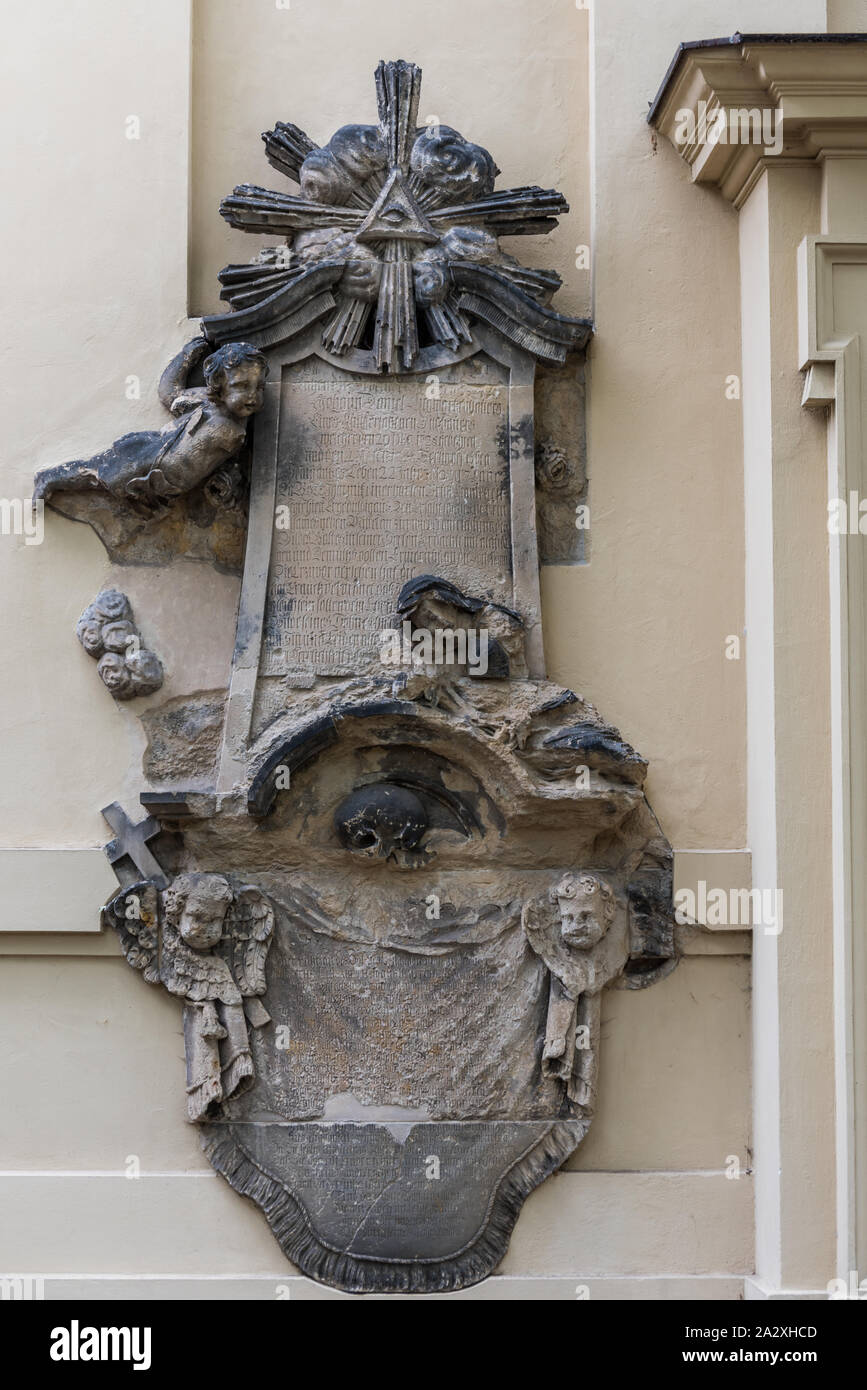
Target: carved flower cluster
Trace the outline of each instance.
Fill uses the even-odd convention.
[[[87,653],[98,661],[98,672],[103,682],[116,699],[124,700],[153,693],[162,686],[164,669],[154,652],[142,647],[140,634],[133,620],[132,610],[128,598],[118,590],[104,590],[88,607],[80,617],[76,630],[78,638]]]

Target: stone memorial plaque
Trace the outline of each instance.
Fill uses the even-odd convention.
[[[301,193],[239,186],[220,209],[232,225],[282,241],[220,275],[230,312],[210,317],[164,373],[159,395],[174,417],[162,430],[123,436],[102,454],[44,471],[37,495],[64,494],[147,565],[171,549],[223,563],[236,552],[215,534],[220,514],[247,533],[230,687],[149,713],[159,735],[142,823],[112,803],[109,854],[122,887],[102,911],[131,965],[183,1007],[187,1112],[216,1171],[260,1208],[287,1259],[305,1274],[348,1292],[442,1292],[478,1282],[497,1268],[524,1198],[580,1144],[596,1109],[602,991],[649,984],[675,966],[671,853],[642,791],[647,764],[587,702],[545,678],[536,533],[535,473],[558,498],[558,526],[570,521],[569,463],[554,437],[535,455],[534,371],[586,346],[592,326],[550,308],[560,277],[521,264],[498,240],[550,231],[567,208],[559,193],[534,186],[497,190],[494,158],[448,126],[417,126],[421,70],[401,60],[376,69],[378,124],[342,126],[323,147],[284,121],[264,136],[268,159]],[[160,660],[141,643],[127,597],[108,590],[83,613],[78,634],[115,699],[159,686]],[[385,664],[379,641],[397,622],[413,639]]]
[[[271,546],[260,675],[347,674],[376,659],[380,632],[388,626],[397,594],[408,576],[427,573],[442,576],[466,592],[488,594],[504,604],[512,603],[511,530],[508,440],[508,371],[481,355],[436,376],[411,376],[392,381],[343,371],[316,357],[283,368],[280,386],[275,504],[277,519]]]

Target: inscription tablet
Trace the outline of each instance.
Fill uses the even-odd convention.
[[[340,371],[314,357],[283,370],[279,410],[276,515],[266,602],[260,675],[343,674],[376,657],[380,631],[389,626],[398,592],[408,577],[430,572],[455,582],[463,591],[512,603],[508,449],[508,373],[486,357],[456,365],[443,374],[387,380]]]

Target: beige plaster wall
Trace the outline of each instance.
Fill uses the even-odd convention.
[[[26,498],[36,468],[96,450],[121,433],[160,422],[154,382],[190,329],[186,313],[217,307],[215,271],[254,254],[258,242],[226,228],[215,208],[236,181],[277,184],[258,137],[276,119],[292,119],[321,141],[343,122],[374,118],[373,68],[380,57],[411,57],[425,68],[422,107],[491,149],[507,182],[561,187],[573,211],[553,236],[512,245],[530,264],[556,267],[566,279],[558,306],[597,318],[588,387],[592,527],[589,565],[549,568],[542,577],[550,674],[589,696],[651,762],[650,799],[677,849],[736,850],[746,847],[744,662],[725,660],[725,638],[743,629],[743,490],[740,403],[725,399],[725,377],[740,373],[736,219],[720,199],[691,187],[675,151],[655,145],[643,115],[678,41],[741,29],[823,29],[826,9],[818,0],[671,0],[651,10],[637,0],[604,0],[592,19],[567,0],[411,0],[275,4],[198,0],[191,15],[184,0],[60,0],[15,12],[15,39],[0,58],[7,108],[16,121],[3,234],[15,270],[3,382],[14,383],[0,493]],[[0,971],[4,1106],[0,1184],[0,1267],[74,1274],[282,1275],[284,1265],[260,1217],[210,1174],[184,1121],[180,1011],[111,956],[29,954],[19,934]],[[748,961],[735,944],[686,960],[669,980],[649,992],[612,994],[605,1007],[600,1115],[588,1141],[565,1172],[528,1202],[503,1274],[518,1281],[544,1275],[649,1281],[656,1297],[701,1279],[729,1298],[752,1267],[749,1114]],[[219,684],[228,669],[237,585],[201,566],[117,572],[89,528],[49,515],[43,545],[0,537],[4,653],[0,692],[0,848],[97,848],[106,838],[98,808],[115,798],[134,810],[140,785],[141,704],[114,706],[73,635],[76,617],[107,581],[126,588],[167,667],[167,686],[148,703]],[[593,246],[594,276],[574,268],[574,247]],[[145,1178],[121,1178],[127,1155],[140,1155]],[[141,378],[141,399],[126,398],[128,376]],[[126,139],[128,116],[141,119],[140,140]],[[202,607],[219,642],[203,644]],[[724,1175],[731,1155],[745,1170],[735,1182]]]
[[[7,126],[4,183],[16,196],[3,199],[2,234],[7,267],[13,268],[5,299],[15,331],[4,335],[5,434],[0,491],[7,498],[27,498],[36,469],[93,452],[123,433],[164,423],[154,390],[160,371],[189,332],[185,317],[190,30],[187,6],[175,0],[133,0],[121,8],[107,0],[49,0],[45,6],[23,7],[9,20],[1,60]],[[104,549],[89,527],[49,516],[42,545],[27,545],[24,537],[0,537],[0,590],[15,599],[5,607],[0,685],[0,846],[98,847],[106,837],[99,808],[115,799],[137,801],[142,741],[135,708],[120,708],[108,699],[73,632],[79,614],[111,577]],[[177,596],[149,607],[144,621],[158,630],[171,613],[172,649],[183,650],[197,622],[187,578],[177,579]],[[127,139],[129,116],[139,118],[139,139]],[[140,381],[140,399],[127,398],[129,377]],[[196,678],[191,671],[181,678],[193,689]],[[231,624],[231,600],[222,615]]]

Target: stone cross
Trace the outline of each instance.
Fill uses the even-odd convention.
[[[160,833],[161,825],[155,817],[148,817],[137,824],[133,823],[119,804],[115,802],[102,809],[102,814],[116,837],[105,846],[105,851],[114,869],[119,881],[124,883],[117,868],[118,862],[129,857],[140,876],[154,881],[159,888],[166,888],[168,881],[160,865],[148,846],[148,841]]]

